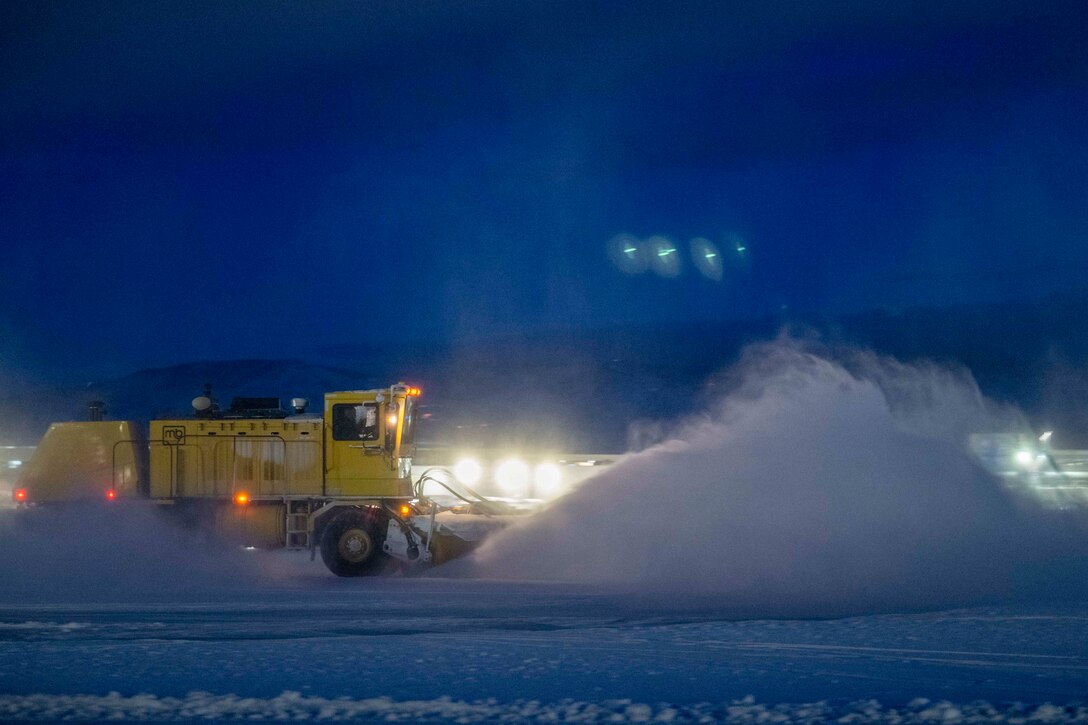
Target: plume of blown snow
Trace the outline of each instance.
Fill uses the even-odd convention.
[[[476,576],[626,585],[648,592],[703,592],[736,604],[790,612],[869,611],[890,607],[934,606],[1026,595],[1048,595],[1077,586],[1070,567],[1083,574],[1087,538],[1079,513],[1046,512],[1013,495],[970,456],[965,443],[968,433],[1024,426],[1015,412],[986,402],[967,373],[930,365],[914,366],[860,352],[831,357],[785,340],[750,348],[727,377],[733,390],[702,416],[681,423],[667,440],[623,459],[537,515],[491,538],[476,552],[467,568]]]
[[[0,604],[22,604],[75,597],[84,602],[139,601],[165,599],[172,601],[226,596],[260,587],[313,584],[314,570],[263,552],[241,550],[199,530],[189,530],[150,506],[126,503],[0,512],[0,578],[5,583],[0,592]]]

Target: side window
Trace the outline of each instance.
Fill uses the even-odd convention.
[[[378,405],[374,403],[362,404],[334,404],[332,411],[332,436],[334,440],[375,441],[379,440],[378,411]]]

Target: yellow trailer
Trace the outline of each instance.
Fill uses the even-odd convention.
[[[236,398],[225,411],[216,406],[208,389],[193,401],[193,415],[152,420],[146,433],[134,422],[101,420],[101,406],[93,407],[91,421],[52,424],[18,480],[12,497],[22,506],[97,501],[123,506],[127,501],[148,501],[243,545],[318,549],[330,571],[345,577],[385,572],[401,563],[437,563],[463,552],[473,544],[440,523],[439,507],[413,488],[411,463],[420,389],[401,383],[382,389],[326,393],[322,415],[308,413],[306,400],[294,398],[289,409],[283,409],[278,398]],[[485,499],[467,503],[487,507]]]

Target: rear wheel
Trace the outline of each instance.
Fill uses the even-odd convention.
[[[323,561],[334,574],[345,577],[374,575],[384,572],[390,564],[390,557],[382,551],[382,518],[373,511],[354,509],[339,513],[326,527],[321,539],[321,552]]]

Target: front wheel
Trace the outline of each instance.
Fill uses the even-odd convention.
[[[321,539],[321,554],[324,563],[335,575],[346,577],[375,575],[387,570],[391,558],[382,551],[381,517],[373,511],[353,509],[340,513],[327,525]]]

